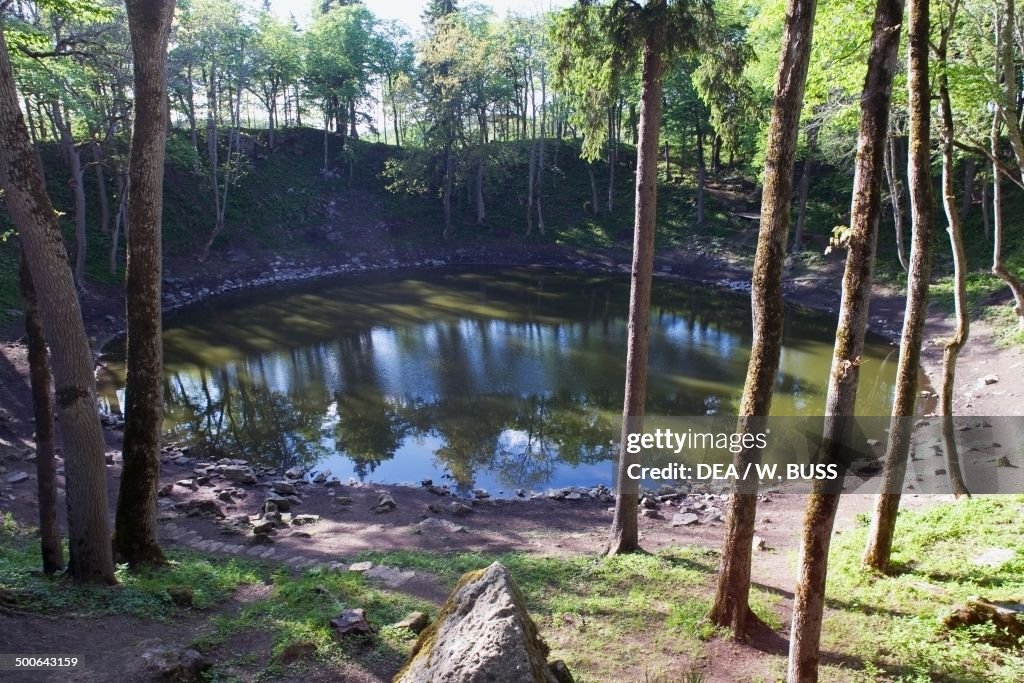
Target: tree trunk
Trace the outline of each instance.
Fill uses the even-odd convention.
[[[905,253],[904,240],[902,198],[902,189],[897,172],[897,157],[895,147],[895,138],[892,134],[887,139],[885,158],[885,169],[893,215],[898,259],[900,264],[904,271],[909,271],[909,266]]]
[[[859,369],[867,326],[881,207],[881,194],[893,77],[896,70],[901,26],[904,12],[904,0],[877,0],[866,77],[861,98],[861,112],[851,211],[850,232],[835,345],[826,399],[823,440],[817,459],[818,463],[837,464],[842,471],[847,460],[859,379]],[[790,683],[812,683],[818,680],[821,628],[824,609],[829,548],[843,477],[831,481],[815,480],[804,517],[797,585],[795,590],[790,641],[788,679]]]
[[[799,253],[802,249],[804,227],[806,222],[807,204],[811,179],[814,172],[814,148],[816,144],[817,132],[817,126],[813,124],[808,128],[807,141],[807,151],[798,190],[798,212],[791,251],[794,255]]]
[[[104,234],[110,234],[110,214],[108,196],[104,171],[103,170],[103,154],[99,143],[94,140],[90,146],[91,148],[100,212],[100,226]]]
[[[599,214],[600,210],[600,206],[596,181],[593,164],[588,161],[587,166],[590,182],[591,192],[590,211],[595,216]]]
[[[111,548],[106,487],[105,446],[97,411],[92,355],[82,318],[74,282],[55,212],[40,175],[18,100],[7,46],[0,23],[0,183],[5,193],[5,204],[19,234],[38,299],[45,335],[50,344],[57,410],[66,469],[70,567],[70,573],[76,580],[115,583]]]
[[[961,224],[965,223],[969,216],[973,201],[973,192],[976,174],[977,174],[977,164],[974,156],[966,156],[963,160],[964,188],[964,194],[962,198],[959,214]]]
[[[1001,201],[1002,195],[998,165],[993,163],[993,254],[992,273],[1004,281],[1010,288],[1014,298],[1014,312],[1018,320],[1018,329],[1024,330],[1024,288],[1019,280],[1005,265],[1002,255],[1003,226]],[[1013,28],[1015,24],[1014,0],[1007,0],[1007,9],[999,24],[997,34],[997,82],[1002,71],[1006,72],[1003,79],[1004,97],[1007,102],[1017,102],[1016,68],[1013,49]],[[994,160],[999,160],[999,125],[994,119],[991,134],[991,153]],[[1016,117],[1016,107],[1007,107],[999,112],[1005,117]],[[1018,156],[1017,160],[1024,180],[1024,158]],[[1018,140],[1020,136],[1018,125],[1017,132]]]
[[[118,210],[115,216],[114,225],[111,237],[111,245],[109,259],[109,271],[111,275],[117,275],[119,238],[121,230],[122,223],[125,223],[125,233],[129,232],[126,219],[126,211],[127,189],[128,184],[126,175],[122,172],[118,179]]]
[[[486,218],[486,210],[483,190],[484,180],[484,160],[485,152],[482,146],[477,161],[475,189],[476,217],[476,221],[477,225],[483,225]]]
[[[443,207],[444,221],[443,238],[448,239],[451,235],[452,224],[451,205],[451,200],[453,181],[453,163],[451,145],[450,140],[445,147],[444,160],[445,168],[443,192]]]
[[[761,427],[770,410],[780,359],[784,314],[782,279],[789,226],[795,147],[811,48],[816,0],[787,0],[781,59],[776,74],[774,101],[768,134],[760,227],[753,271],[751,297],[753,328],[751,352],[736,430],[749,434]],[[757,500],[756,496],[757,482],[737,481],[730,499],[716,594],[709,618],[716,625],[731,628],[735,639],[745,639],[750,624],[756,619],[749,607],[751,558]],[[760,460],[761,450],[753,448],[737,455],[735,463],[742,467]]]
[[[615,136],[615,117],[614,112],[610,107],[608,115],[609,120],[608,139],[608,165],[609,173],[607,193],[607,212],[612,213],[614,206],[614,190],[615,168],[618,146],[618,142]]]
[[[166,126],[166,53],[175,1],[127,0],[127,15],[133,51],[135,111],[130,150],[127,213],[132,228],[128,236],[128,261],[125,286],[127,323],[125,426],[123,448],[123,465],[116,516],[115,545],[119,559],[134,567],[164,563],[165,559],[156,538],[156,509],[160,462],[159,458],[163,410],[163,382],[161,296],[162,271],[161,228]]]
[[[946,69],[949,38],[951,34],[959,5],[958,0],[954,0],[947,25],[943,27],[936,55],[940,65],[937,79],[942,120],[942,181],[943,207],[947,220],[947,229],[953,257],[954,302],[956,326],[953,336],[945,343],[940,388],[940,401],[938,414],[942,417],[942,431],[948,476],[953,494],[957,497],[969,494],[962,478],[959,462],[959,455],[952,420],[956,361],[969,336],[969,314],[966,297],[966,268],[962,229],[957,208],[953,178],[954,152],[954,121]]]
[[[932,262],[934,227],[934,206],[930,154],[930,84],[928,70],[930,22],[929,17],[929,0],[910,0],[907,9],[909,30],[908,67],[909,144],[907,169],[911,203],[912,241],[908,273],[907,298],[896,378],[896,389],[882,475],[881,491],[876,501],[863,562],[868,568],[888,573],[893,539],[911,440],[911,417],[914,413]]]
[[[703,226],[704,222],[705,208],[706,164],[704,156],[704,131],[698,130],[696,138],[697,167],[696,190],[696,223],[697,227]]]
[[[69,184],[71,188],[75,207],[74,217],[76,252],[74,267],[74,277],[77,286],[80,290],[84,288],[84,271],[87,252],[86,208],[80,152],[76,147],[70,128],[70,123],[64,117],[60,103],[54,103],[51,107],[51,114],[54,125],[58,132],[60,137],[62,151],[69,170]]]
[[[44,573],[48,575],[63,569],[63,553],[57,515],[57,497],[53,406],[50,399],[51,383],[47,346],[38,308],[38,302],[25,256],[22,252],[20,263],[20,286],[23,303],[26,330],[35,433],[41,553]]]
[[[664,66],[665,23],[656,15],[646,36],[643,49],[642,86],[636,173],[636,207],[628,329],[625,394],[620,452],[616,479],[617,489],[615,509],[606,554],[613,555],[640,550],[637,517],[639,482],[628,476],[629,466],[638,461],[638,456],[627,451],[628,434],[642,432],[646,393],[650,307],[657,201],[659,138],[661,120],[662,88],[661,78]],[[664,15],[665,0],[651,0],[644,9]]]

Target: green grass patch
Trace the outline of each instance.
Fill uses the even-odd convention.
[[[837,537],[832,551],[828,591],[831,624],[826,621],[823,648],[862,663],[865,673],[876,672],[879,679],[907,681],[1006,682],[1024,680],[1024,642],[1018,651],[997,648],[985,642],[985,627],[950,632],[942,625],[942,617],[969,597],[979,595],[994,600],[1020,600],[1024,593],[1024,538],[1019,531],[1024,523],[1024,496],[992,496],[932,507],[918,512],[902,512],[898,521],[893,561],[902,571],[896,575],[880,577],[862,569],[860,562],[868,530],[862,527]],[[990,548],[1006,548],[1015,551],[1015,558],[1000,566],[988,567],[975,564],[971,559]]]

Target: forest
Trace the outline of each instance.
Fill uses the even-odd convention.
[[[1024,677],[1024,24],[1013,0],[594,0],[467,2],[463,0],[0,0],[0,670],[5,680],[148,681],[864,681],[1021,681]]]

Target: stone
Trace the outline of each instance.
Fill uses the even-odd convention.
[[[436,620],[421,633],[406,664],[394,679],[395,683],[419,683],[426,681],[506,681],[520,683],[558,683],[558,679],[547,662],[549,648],[540,636],[536,625],[526,610],[523,596],[506,568],[498,562],[487,568],[464,575],[440,610]]]
[[[373,567],[373,563],[369,561],[360,562],[354,563],[348,567],[348,571],[359,573],[369,571]]]
[[[211,500],[192,500],[186,502],[177,504],[178,508],[186,512],[187,516],[195,516],[208,515],[216,517],[220,519],[225,519],[226,515],[217,503]]]
[[[403,571],[400,569],[382,565],[378,565],[365,572],[366,576],[382,583],[390,588],[398,588],[416,575],[414,571]]]
[[[449,491],[441,487],[434,485],[429,486],[425,487],[427,491],[435,495],[441,496],[445,496],[449,495]]]
[[[183,649],[172,645],[161,644],[157,641],[153,641],[154,644],[146,648],[139,657],[150,674],[146,679],[170,683],[198,683],[205,680],[204,674],[213,664],[197,651],[190,648]]]
[[[460,516],[465,516],[470,514],[474,511],[472,507],[463,503],[457,501],[453,501],[446,507],[446,511],[453,515]]]
[[[641,509],[640,513],[643,517],[648,518],[659,518],[660,514],[658,510],[643,508],[645,509]]]
[[[274,519],[262,518],[253,524],[253,533],[256,534],[263,535],[271,533],[275,529],[276,523]]]
[[[699,519],[697,515],[689,512],[677,513],[672,517],[671,524],[672,527],[686,526],[698,524]]]
[[[268,495],[264,502],[265,509],[268,504],[273,504],[277,510],[284,512],[289,511],[294,501],[290,498],[283,497],[278,495]]]
[[[442,514],[447,511],[446,506],[438,502],[428,504],[428,511],[437,514]]]
[[[371,509],[378,514],[389,512],[396,509],[397,505],[393,498],[387,492],[379,495],[376,505]]]
[[[640,505],[642,508],[656,510],[659,506],[659,502],[654,498],[646,496],[640,501]]]
[[[568,494],[564,497],[564,500],[582,500],[582,495],[578,492],[575,491]]]
[[[285,481],[274,481],[271,485],[272,490],[278,494],[287,495],[296,495],[297,491],[296,486],[292,483]]]
[[[330,470],[324,470],[319,472],[313,477],[312,482],[318,484],[324,484],[328,479],[331,474]]]
[[[754,550],[763,551],[768,551],[773,549],[768,545],[767,541],[763,538],[755,535],[753,538],[752,547]]]
[[[576,683],[568,668],[563,660],[556,660],[549,664],[549,668],[558,683]]]
[[[320,517],[319,515],[311,514],[300,514],[294,516],[291,521],[292,526],[300,526],[315,523],[319,521]]]
[[[231,491],[227,490],[223,490],[218,493],[217,498],[223,502],[229,503],[233,503],[235,502]]]
[[[167,497],[172,495],[174,487],[174,483],[170,483],[165,485],[159,489],[158,494],[159,497]]]
[[[353,609],[344,609],[339,617],[330,620],[329,625],[337,637],[341,637],[350,634],[369,634],[374,630],[372,626],[367,620],[365,614],[365,610],[361,608],[355,608]]]
[[[401,620],[392,625],[396,628],[404,628],[410,630],[415,634],[419,634],[429,625],[430,621],[429,617],[425,612],[415,611],[408,614]]]
[[[13,484],[20,483],[29,479],[29,475],[25,472],[16,472],[8,475],[5,479],[6,483]]]
[[[305,473],[303,469],[296,467],[288,469],[285,473],[284,477],[291,479],[300,479],[304,477]]]
[[[992,374],[985,376],[981,379],[985,385],[990,385],[995,384],[999,382],[999,376]]]
[[[193,491],[197,491],[198,487],[196,483],[193,479],[185,479],[174,482],[174,485],[189,489]]]
[[[423,520],[416,525],[415,533],[422,533],[425,531],[436,531],[452,533],[466,532],[466,527],[454,523],[448,520],[432,517]]]
[[[249,465],[230,465],[222,467],[221,474],[225,479],[243,484],[253,484],[257,483],[257,478],[254,470]]]
[[[489,492],[483,489],[475,489],[473,492],[474,497],[477,499],[486,499],[490,497]]]

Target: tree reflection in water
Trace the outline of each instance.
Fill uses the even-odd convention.
[[[468,492],[482,480],[511,489],[562,485],[564,473],[613,460],[618,453],[608,445],[621,410],[629,281],[626,277],[560,273],[531,269],[444,271],[322,284],[263,294],[258,301],[236,299],[202,304],[170,321],[165,330],[167,440],[190,444],[201,457],[236,457],[266,466],[313,468],[327,459],[341,477],[408,479],[411,473],[438,478],[442,472],[460,492]],[[656,282],[652,312],[647,413],[654,415],[734,414],[749,355],[750,315],[747,299]],[[790,311],[773,414],[813,414],[819,410],[831,356],[831,325],[823,318]],[[893,372],[884,362],[885,347],[868,347],[861,380],[874,382],[865,413],[886,414]],[[101,388],[110,411],[118,410],[117,393],[109,389],[123,383],[123,369],[112,363],[113,377]]]

